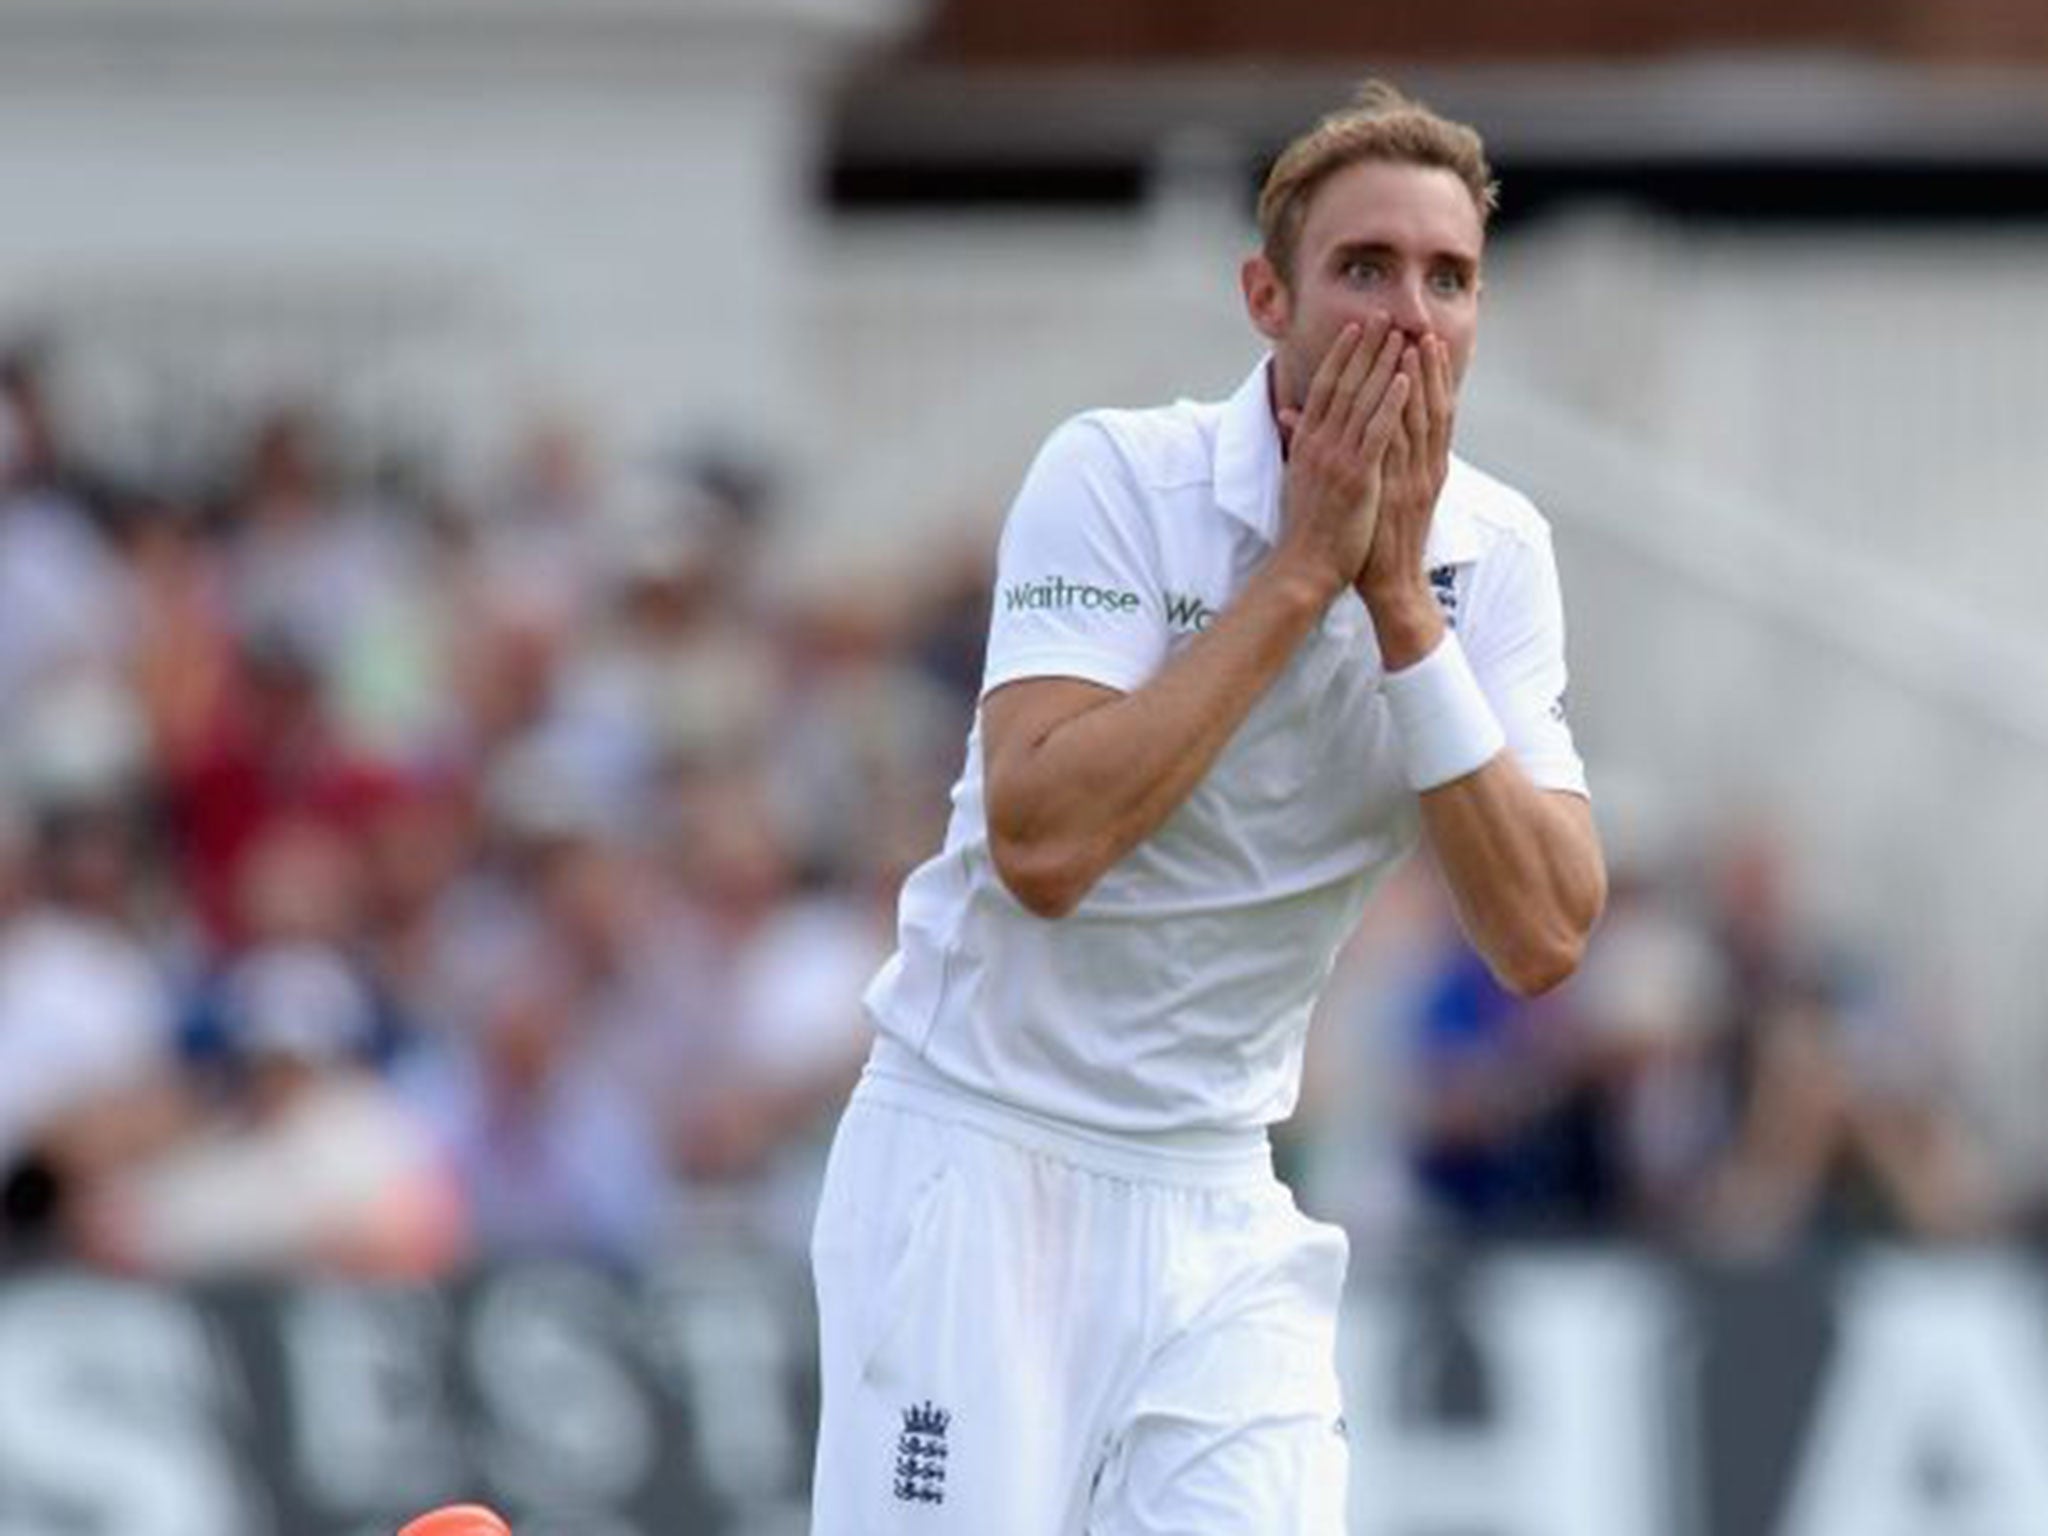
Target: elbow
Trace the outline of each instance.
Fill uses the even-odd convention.
[[[1031,915],[1049,921],[1064,918],[1077,908],[1095,881],[1077,858],[1040,844],[1027,843],[991,833],[990,850],[996,873],[1009,894]]]
[[[1502,987],[1520,1000],[1531,1000],[1554,990],[1576,972],[1583,958],[1585,947],[1584,936],[1560,936],[1519,946],[1515,952],[1497,959],[1491,968]]]
[[[1605,882],[1603,874],[1586,885],[1543,929],[1527,932],[1491,965],[1498,982],[1515,996],[1525,1000],[1539,997],[1557,988],[1577,972],[1584,958],[1590,936],[1605,905]]]

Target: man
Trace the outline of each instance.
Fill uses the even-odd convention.
[[[1004,534],[984,691],[944,850],[905,883],[898,950],[867,997],[881,1036],[837,1136],[814,1239],[824,1387],[813,1533],[918,1531],[1014,1536],[1171,1532],[1250,1536],[1341,1531],[1346,1455],[1332,1345],[1346,1258],[1342,1232],[1304,1219],[1271,1172],[1265,1129],[1294,1106],[1310,1007],[1371,886],[1425,835],[1475,947],[1510,988],[1535,993],[1571,972],[1604,899],[1604,871],[1563,706],[1562,616],[1546,524],[1519,495],[1449,456],[1454,400],[1474,344],[1490,178],[1478,137],[1377,84],[1284,151],[1260,198],[1262,248],[1241,270],[1247,311],[1271,352],[1230,401],[1082,415],[1054,432],[1021,487]]]

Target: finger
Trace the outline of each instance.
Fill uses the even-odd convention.
[[[1371,422],[1392,380],[1398,373],[1404,345],[1401,333],[1383,324],[1384,339],[1380,342],[1371,367],[1352,402],[1350,415],[1346,423],[1346,443],[1355,451],[1361,451]]]
[[[1372,311],[1361,324],[1360,353],[1370,361],[1376,360],[1387,337],[1394,328],[1391,315],[1383,311]]]
[[[1320,423],[1329,409],[1337,382],[1360,338],[1360,329],[1355,322],[1346,325],[1324,355],[1313,377],[1302,408],[1300,419],[1311,431]]]
[[[1406,483],[1412,461],[1411,443],[1405,425],[1404,413],[1397,413],[1382,460],[1383,478],[1390,488],[1398,488]],[[1399,381],[1404,391],[1413,389],[1407,379]]]
[[[1373,410],[1377,404],[1398,361],[1398,349],[1394,338],[1386,335],[1388,328],[1383,322],[1372,326],[1372,333],[1378,338],[1369,353],[1363,336],[1358,352],[1354,356],[1354,368],[1362,361],[1366,366],[1359,368],[1355,387],[1347,400],[1333,403],[1333,412],[1341,402],[1346,414],[1338,425],[1343,446],[1348,450],[1355,450]]]
[[[1416,342],[1414,354],[1414,386],[1411,397],[1407,424],[1411,440],[1409,445],[1418,462],[1426,462],[1440,435],[1439,398],[1435,356],[1437,340],[1433,335],[1425,335]]]
[[[1361,446],[1364,456],[1371,462],[1391,455],[1391,451],[1401,436],[1407,398],[1413,384],[1407,374],[1395,373],[1387,385],[1369,419]]]
[[[1430,386],[1433,433],[1430,445],[1433,462],[1441,464],[1448,458],[1453,434],[1455,415],[1455,387],[1452,379],[1448,347],[1439,338],[1431,337],[1430,342],[1429,368],[1427,376]]]
[[[1420,347],[1411,346],[1404,349],[1402,357],[1402,373],[1409,381],[1404,414],[1404,427],[1410,452],[1420,452],[1429,439],[1430,423],[1428,395]]]
[[[1359,333],[1333,391],[1326,420],[1340,435],[1347,431],[1350,418],[1356,413],[1361,392],[1367,383],[1376,358],[1378,333],[1385,330],[1384,322],[1370,319],[1359,327]]]
[[[1418,407],[1424,388],[1419,370],[1411,366],[1404,366],[1397,377],[1403,388],[1403,403],[1394,423],[1388,458],[1390,469],[1397,476],[1407,476],[1420,447],[1417,431],[1419,418]]]

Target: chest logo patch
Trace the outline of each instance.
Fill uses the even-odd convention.
[[[1427,577],[1432,591],[1449,627],[1456,630],[1458,622],[1461,595],[1458,580],[1459,567],[1445,563],[1428,569]]]
[[[946,1440],[951,1414],[927,1401],[903,1410],[903,1428],[897,1440],[894,1491],[899,1502],[939,1504],[944,1502],[948,1449]]]

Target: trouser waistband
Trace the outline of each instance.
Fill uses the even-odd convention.
[[[1078,1125],[998,1101],[950,1082],[902,1043],[884,1035],[878,1039],[853,1095],[854,1101],[901,1108],[933,1118],[967,1125],[1019,1146],[1038,1151],[1086,1169],[1154,1183],[1213,1188],[1262,1183],[1273,1179],[1270,1143],[1264,1129],[1175,1131],[1150,1133],[1111,1132]]]

